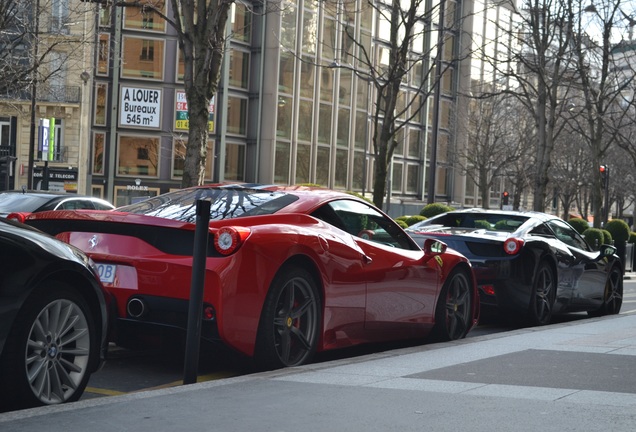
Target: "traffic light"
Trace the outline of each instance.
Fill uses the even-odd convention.
[[[502,204],[504,205],[508,205],[509,203],[509,193],[508,191],[504,191],[502,194]]]
[[[607,166],[604,165],[600,165],[599,167],[599,171],[601,179],[601,183],[604,188],[607,183],[608,175],[609,170]]]

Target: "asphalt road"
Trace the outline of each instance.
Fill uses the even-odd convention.
[[[85,393],[82,399],[105,397],[162,388],[180,386],[183,382],[183,353],[177,349],[128,350],[112,346],[109,352],[109,358],[103,369],[92,376]],[[202,347],[197,382],[207,381],[242,375],[253,372],[250,363],[222,349],[209,349]],[[412,346],[414,342],[407,342],[359,347],[327,353],[317,357],[316,362],[360,355]],[[625,280],[623,304],[621,314],[636,314],[636,275]],[[482,323],[467,336],[472,337],[504,332],[519,329],[494,320]],[[555,321],[560,322],[585,319],[588,314],[580,313],[557,317]]]

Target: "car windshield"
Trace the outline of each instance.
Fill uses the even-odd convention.
[[[0,193],[0,213],[23,212],[32,212],[46,203],[51,198],[37,195],[17,193]]]
[[[449,212],[419,223],[409,228],[411,230],[429,230],[436,227],[472,229],[485,229],[491,231],[500,231],[513,232],[529,219],[526,216],[514,215],[503,213],[455,213]]]
[[[194,223],[196,219],[196,201],[201,200],[211,201],[210,220],[219,220],[250,216],[273,214],[298,199],[297,196],[277,191],[268,191],[259,189],[218,187],[194,188],[181,190],[153,197],[137,203],[117,208],[118,211],[147,215]]]

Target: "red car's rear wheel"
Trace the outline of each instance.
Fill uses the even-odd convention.
[[[310,360],[314,354],[318,344],[321,319],[321,303],[315,281],[306,270],[299,268],[281,270],[273,282],[264,304],[260,322],[255,355],[258,366],[265,369],[272,369],[303,364]]]

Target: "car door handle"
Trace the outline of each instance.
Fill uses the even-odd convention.
[[[366,254],[362,254],[361,259],[364,265],[368,265],[372,263],[373,261],[373,259],[367,255]]]

